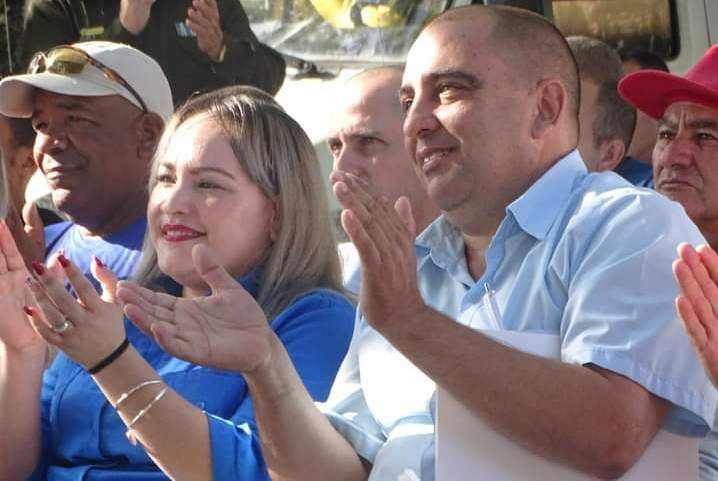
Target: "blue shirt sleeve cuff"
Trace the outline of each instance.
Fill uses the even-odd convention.
[[[665,379],[637,361],[625,352],[613,352],[597,349],[574,352],[563,352],[562,356],[564,362],[584,365],[593,364],[624,376],[639,384],[651,393],[672,403],[671,409],[666,417],[663,428],[674,434],[691,437],[704,437],[710,430],[714,421],[716,401],[716,393],[710,386],[706,391],[690,390],[680,388],[669,379]]]
[[[207,417],[209,430],[212,460],[213,479],[221,480],[250,481],[270,480],[257,435],[256,427],[248,423],[234,424],[230,421],[205,413]]]

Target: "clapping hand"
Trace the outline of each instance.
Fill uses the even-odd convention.
[[[34,263],[33,268],[36,280],[30,281],[29,286],[37,302],[38,308],[26,307],[26,313],[30,322],[38,334],[49,343],[60,349],[69,357],[86,368],[90,368],[105,358],[122,343],[126,335],[121,307],[115,303],[105,301],[90,282],[74,264],[61,253],[57,257],[61,268],[77,295],[77,300],[66,289],[62,278],[52,274],[42,264]],[[110,273],[103,273],[99,277],[105,291],[114,291],[112,280],[115,276]],[[106,269],[97,265],[95,260],[94,271]],[[111,300],[111,295],[106,292],[104,297]]]
[[[34,299],[27,285],[27,280],[31,278],[7,224],[4,220],[0,220],[0,293],[0,312],[4,313],[0,321],[0,342],[5,348],[19,351],[29,347],[46,345],[42,339],[37,335],[26,321],[23,314],[23,307],[36,305]]]
[[[715,251],[706,245],[700,246],[697,250],[688,244],[683,243],[678,248],[679,258],[673,263],[673,270],[682,293],[676,298],[677,310],[705,368],[707,374],[715,386],[718,386],[718,256]]]
[[[180,298],[152,291],[129,282],[120,281],[117,293],[119,300],[124,303],[126,315],[143,331],[154,336],[158,343],[170,354],[194,363],[220,369],[249,373],[268,362],[273,335],[263,311],[250,294],[223,268],[214,261],[207,247],[200,244],[192,249],[192,257],[196,270],[211,289],[211,295],[194,298]]]
[[[143,31],[146,26],[150,16],[151,7],[155,0],[121,0],[120,7],[120,12],[119,16],[120,22],[124,28],[132,34],[137,35]]]
[[[218,62],[221,60],[221,53],[224,48],[224,35],[221,28],[219,12],[217,5],[216,0],[193,0],[192,5],[188,10],[186,22],[187,26],[196,34],[199,49],[207,54],[213,61]]]
[[[411,319],[417,312],[426,308],[417,286],[416,272],[415,231],[416,227],[408,198],[402,197],[393,205],[383,197],[373,194],[368,184],[359,177],[336,170],[331,174],[335,193],[344,209],[341,216],[342,226],[357,249],[361,262],[361,278],[360,301],[363,313],[370,324],[382,333],[385,323],[398,319]]]

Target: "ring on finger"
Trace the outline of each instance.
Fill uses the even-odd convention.
[[[52,326],[51,329],[55,332],[60,334],[65,332],[71,327],[72,323],[66,318],[65,318],[63,323],[55,326]]]

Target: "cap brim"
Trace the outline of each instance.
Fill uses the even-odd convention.
[[[618,89],[620,94],[635,107],[654,119],[660,119],[669,105],[678,101],[687,101],[718,108],[718,93],[688,79],[657,70],[641,70],[626,76],[619,82]]]
[[[31,117],[33,112],[33,94],[35,88],[65,95],[95,96],[118,95],[116,91],[106,85],[99,85],[84,78],[56,74],[48,72],[37,74],[30,74],[7,77],[0,81],[0,113],[9,117]]]

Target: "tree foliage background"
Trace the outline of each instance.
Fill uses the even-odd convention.
[[[19,53],[19,44],[22,32],[23,22],[22,23],[24,4],[24,0],[0,0],[0,24],[2,27],[0,37],[0,76],[5,76],[12,72],[16,74],[19,67],[18,63]]]

